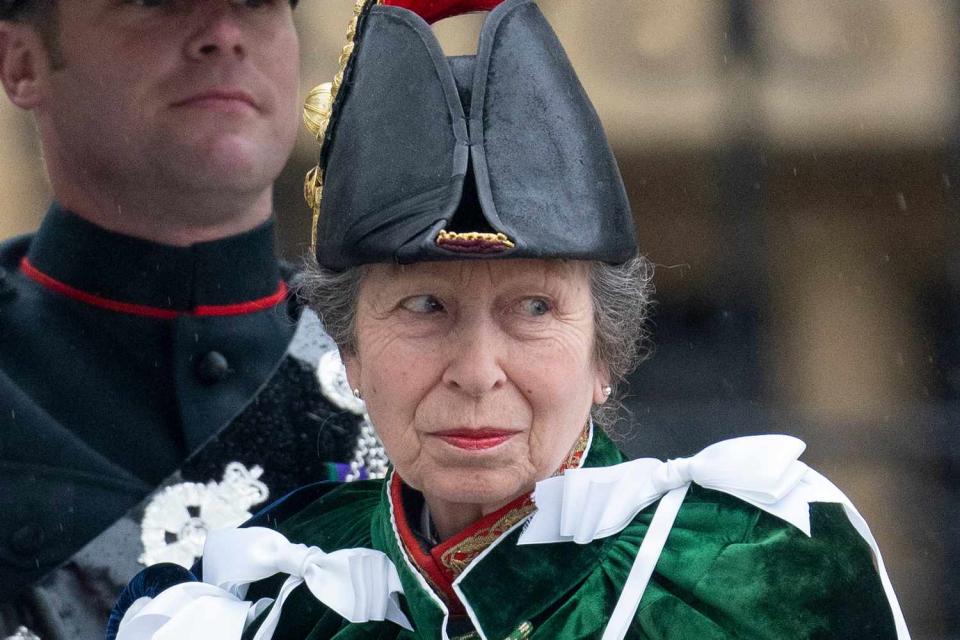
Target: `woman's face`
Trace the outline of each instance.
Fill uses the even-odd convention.
[[[532,489],[536,481],[550,476],[561,464],[586,423],[592,404],[605,401],[606,370],[593,357],[593,315],[587,263],[538,260],[500,260],[423,263],[410,266],[373,265],[366,275],[359,295],[356,326],[357,352],[344,358],[351,385],[360,389],[373,422],[397,471],[408,484],[424,493],[432,508],[446,503],[479,505],[485,513]]]

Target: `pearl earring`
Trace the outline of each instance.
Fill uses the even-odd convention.
[[[612,393],[612,387],[609,385],[605,385],[602,389],[603,394],[607,397],[610,397]]]

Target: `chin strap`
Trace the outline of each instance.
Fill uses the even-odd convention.
[[[867,524],[847,496],[828,480],[797,459],[806,447],[802,440],[784,435],[739,437],[714,444],[692,457],[663,461],[647,458],[608,467],[569,470],[564,475],[539,482],[533,495],[537,510],[517,544],[538,544],[570,541],[583,544],[621,532],[643,508],[660,501],[603,636],[603,640],[624,639],[691,483],[729,494],[781,519],[810,535],[809,505],[813,502],[831,502],[841,504],[852,525],[871,548],[882,584],[893,614],[899,640],[909,640],[909,633],[882,559],[878,545]]]
[[[271,640],[278,624],[283,605],[292,591],[303,583],[316,599],[350,622],[360,623],[389,620],[408,630],[413,629],[399,605],[399,595],[403,593],[396,568],[384,553],[370,549],[356,548],[326,553],[318,548],[290,542],[281,534],[269,528],[252,528],[211,531],[204,546],[203,568],[204,582],[181,583],[166,590],[155,598],[142,598],[132,604],[120,624],[117,640],[239,640],[247,627],[270,609],[252,640]],[[243,599],[250,584],[270,577],[278,573],[289,574],[275,601],[265,598],[252,603]]]

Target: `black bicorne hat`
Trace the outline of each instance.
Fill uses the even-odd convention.
[[[497,5],[486,18],[476,56],[446,57],[427,22],[413,11],[392,4],[423,5],[433,10],[444,3],[433,0],[386,0],[389,4],[360,0],[330,107],[308,108],[307,117],[322,144],[319,167],[308,176],[307,201],[316,208],[315,251],[320,264],[335,271],[367,263],[404,263],[471,258],[570,258],[622,263],[636,254],[632,216],[620,173],[598,118],[554,32],[533,0],[480,1],[479,5]]]

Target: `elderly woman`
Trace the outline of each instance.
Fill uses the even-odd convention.
[[[114,613],[121,640],[136,638],[409,638],[425,639],[587,638],[905,638],[909,637],[874,540],[851,502],[833,485],[797,460],[804,444],[785,436],[744,438],[714,445],[691,459],[626,461],[603,431],[618,384],[637,360],[651,273],[634,248],[631,215],[619,174],[597,118],[554,35],[532,0],[443,3],[402,0],[381,4],[361,1],[331,106],[315,108],[322,147],[320,165],[308,182],[308,198],[318,208],[316,257],[302,290],[339,344],[352,394],[362,399],[393,466],[386,479],[305,488],[272,507],[242,529],[209,534],[201,571],[155,566],[131,584]],[[491,7],[476,56],[446,59],[427,24],[452,11]]]

